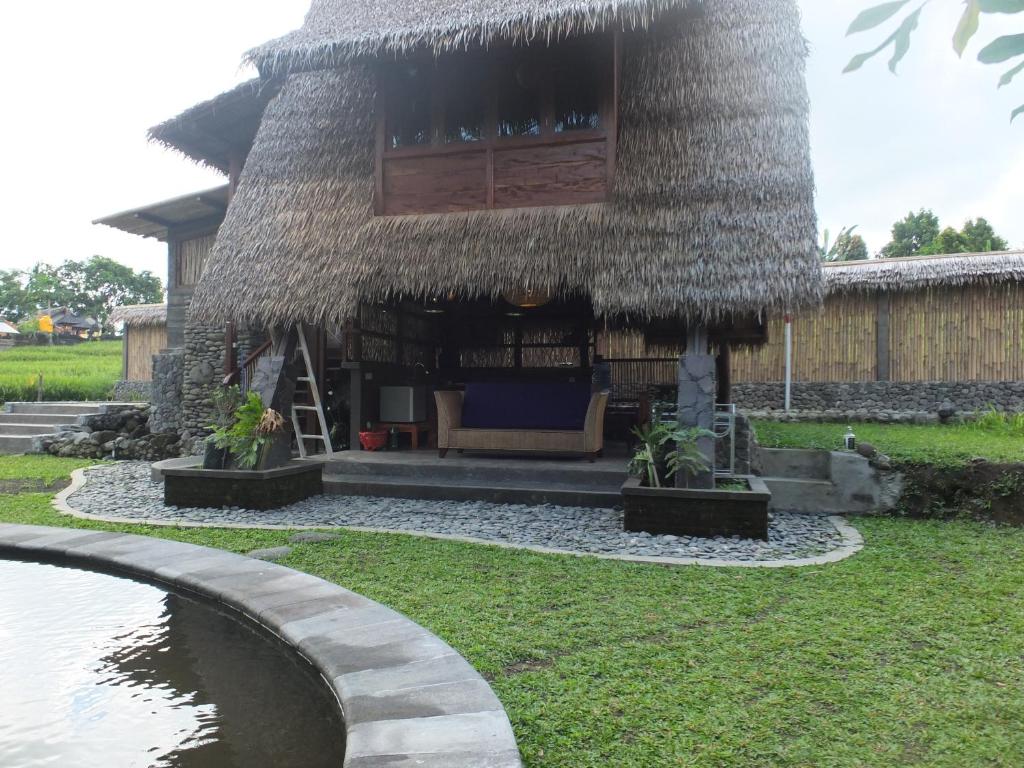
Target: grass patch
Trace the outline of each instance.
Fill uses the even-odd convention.
[[[66,400],[102,400],[111,397],[114,384],[121,376],[122,364],[122,341],[95,341],[72,345],[38,346],[19,346],[0,351],[0,402],[37,400],[37,378],[40,373],[44,376],[44,399],[49,401]]]
[[[957,522],[858,519],[868,547],[854,558],[830,566],[775,570],[672,568],[542,554],[404,536],[341,531],[337,541],[296,545],[285,564],[343,585],[396,608],[449,641],[488,678],[509,711],[527,766],[654,768],[662,766],[793,766],[1015,766],[1024,764],[1024,599],[1024,531]],[[48,493],[0,497],[0,520],[142,533],[240,551],[285,544],[288,532],[169,528],[89,523],[60,516],[51,509]]]
[[[948,425],[912,425],[861,423],[852,425],[859,441],[868,442],[898,463],[930,464],[938,466],[962,466],[974,458],[982,458],[992,462],[1024,462],[1024,438],[1009,427],[988,426],[983,422]],[[847,423],[786,423],[767,421],[755,421],[755,428],[760,445],[770,448],[806,448],[836,450],[841,449]]]

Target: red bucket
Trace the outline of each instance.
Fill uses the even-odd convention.
[[[371,451],[377,451],[382,449],[387,445],[388,431],[365,431],[359,433],[359,440],[364,450]]]

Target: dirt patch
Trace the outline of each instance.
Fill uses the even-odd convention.
[[[925,465],[902,465],[897,468],[904,475],[905,485],[895,511],[899,514],[917,518],[951,519],[964,517],[1024,527],[1024,463],[990,463],[980,459],[960,468]]]
[[[54,493],[64,489],[70,485],[70,480],[65,478],[47,483],[40,479],[37,478],[33,479],[20,479],[0,480],[0,495],[5,494],[38,493],[50,492]]]

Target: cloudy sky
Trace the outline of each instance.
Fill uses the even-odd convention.
[[[253,75],[238,65],[243,50],[300,25],[308,0],[92,0],[0,1],[0,71],[5,72],[5,119],[0,120],[2,162],[0,268],[25,268],[38,261],[56,262],[99,254],[164,275],[164,246],[89,223],[97,217],[224,183],[222,178],[146,141],[145,129]],[[930,4],[898,77],[890,76],[882,57],[852,76],[840,74],[849,57],[880,42],[879,33],[843,38],[850,19],[875,0],[802,0],[805,34],[812,48],[808,74],[812,105],[812,138],[821,228],[858,225],[873,253],[885,245],[892,222],[913,208],[932,207],[945,224],[959,225],[968,217],[986,216],[1014,247],[1024,246],[1024,118],[1011,127],[1008,113],[1024,100],[1024,82],[996,91],[999,69],[973,61],[980,44],[999,34],[1024,31],[1024,19],[987,17],[964,61],[957,60],[949,42],[962,3],[946,0]]]

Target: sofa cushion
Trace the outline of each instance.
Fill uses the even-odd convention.
[[[591,395],[590,380],[578,382],[483,382],[467,384],[462,410],[462,427],[482,429],[512,429],[583,430]]]

